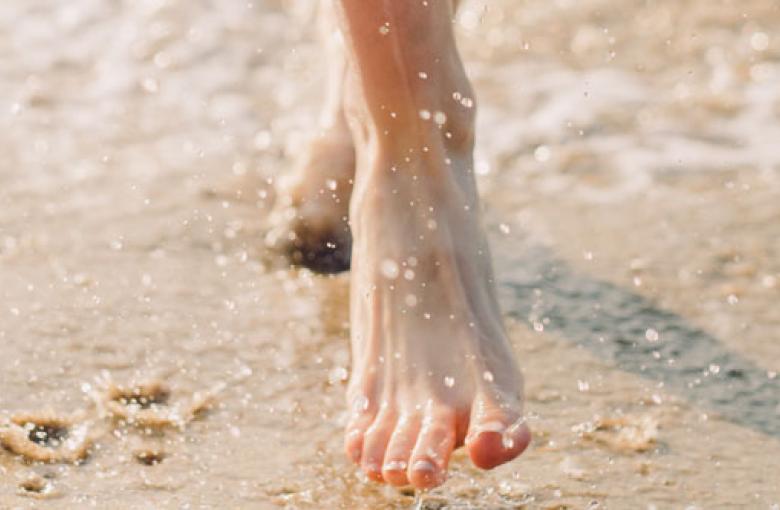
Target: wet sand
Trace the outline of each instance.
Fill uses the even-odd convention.
[[[341,453],[345,380],[348,376],[347,280],[292,269],[262,245],[275,177],[286,172],[315,119],[323,69],[311,31],[311,6],[305,2],[115,2],[30,0],[0,4],[0,374],[0,442],[0,508],[406,508],[418,502],[422,508],[778,508],[780,455],[780,342],[780,200],[780,8],[770,1],[547,1],[466,2],[458,18],[460,42],[480,99],[478,171],[512,341],[527,376],[528,416],[536,439],[522,459],[489,473],[477,471],[457,452],[448,484],[419,498],[362,480]],[[61,453],[65,462],[35,463],[9,451],[8,430],[32,434],[29,446]],[[88,453],[82,462],[73,457],[83,445]]]

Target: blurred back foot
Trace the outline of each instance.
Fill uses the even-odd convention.
[[[351,137],[345,132],[346,136],[329,134],[320,136],[311,142],[300,158],[296,169],[291,177],[280,185],[279,203],[273,216],[274,227],[267,236],[267,243],[285,253],[292,263],[323,273],[336,273],[350,269],[351,237],[348,221],[349,202],[352,189],[355,164],[355,155]]]

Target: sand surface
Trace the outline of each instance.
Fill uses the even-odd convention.
[[[512,342],[527,375],[528,417],[536,439],[524,458],[489,473],[476,471],[459,452],[446,486],[419,497],[364,481],[341,454],[345,383],[349,368],[346,276],[324,277],[289,268],[262,244],[276,177],[287,171],[314,124],[324,71],[312,27],[312,1],[205,1],[6,0],[0,4],[0,435],[0,508],[410,508],[678,509],[780,508],[780,199],[780,4],[764,0],[519,0],[467,1],[458,18],[458,36],[480,99],[478,170]]]

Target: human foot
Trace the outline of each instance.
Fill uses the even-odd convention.
[[[349,199],[352,189],[355,163],[354,146],[347,130],[342,133],[322,135],[310,143],[289,180],[281,185],[281,202],[275,214],[276,227],[269,233],[267,240],[270,244],[284,251],[293,263],[308,267],[318,272],[331,273],[347,270],[350,264],[351,238],[348,222]]]
[[[343,271],[350,267],[351,239],[348,223],[348,208],[355,170],[355,148],[344,111],[345,87],[347,64],[343,38],[337,27],[333,1],[321,1],[319,5],[321,42],[325,47],[329,71],[324,93],[325,97],[319,121],[320,135],[310,143],[298,161],[297,169],[283,186],[280,195],[282,199],[273,220],[276,226],[265,238],[268,244],[285,252],[293,263],[306,266],[318,272],[331,273]]]
[[[348,455],[372,479],[398,486],[410,484],[418,488],[430,488],[443,483],[452,449],[464,444],[474,465],[487,470],[515,458],[527,447],[531,435],[522,418],[522,377],[513,358],[495,295],[491,263],[485,236],[478,219],[478,206],[469,150],[460,158],[447,151],[428,147],[416,154],[408,151],[396,158],[375,154],[362,165],[352,200],[351,219],[354,237],[351,284],[352,374],[347,395],[352,410],[344,444]]]

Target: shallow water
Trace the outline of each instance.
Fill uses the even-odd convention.
[[[275,197],[269,180],[287,170],[315,118],[322,72],[307,2],[183,2],[159,0],[124,2],[30,0],[0,4],[0,331],[0,421],[24,410],[70,418],[70,438],[87,428],[95,446],[84,464],[31,464],[0,450],[0,508],[212,508],[407,508],[416,498],[362,480],[341,454],[344,379],[348,376],[346,276],[321,277],[289,269],[262,245],[266,214]],[[529,421],[537,436],[523,459],[489,473],[479,472],[458,452],[447,485],[416,500],[422,508],[778,508],[780,345],[775,340],[780,330],[780,151],[780,6],[760,0],[552,1],[466,1],[458,19],[460,41],[480,98],[478,167],[512,342],[527,374]],[[170,386],[170,397],[150,406],[160,417],[179,417],[172,426],[124,425],[113,422],[104,387],[156,379]],[[209,412],[183,417],[198,392],[212,392],[216,402]]]

